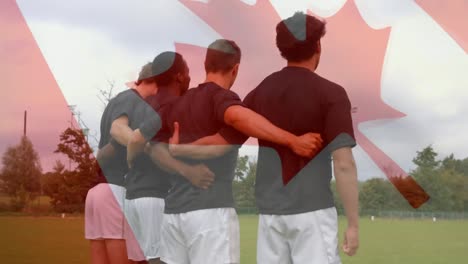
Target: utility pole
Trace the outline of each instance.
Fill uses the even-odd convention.
[[[77,105],[68,105],[69,108],[71,113],[70,123],[70,127],[73,129],[74,128],[73,121],[73,117],[75,113],[74,113],[76,106]]]
[[[24,114],[24,124],[23,135],[26,136],[27,126],[27,112],[25,109]]]
[[[73,118],[75,114],[74,110],[75,112],[76,105],[68,105],[69,108],[71,113],[70,122],[70,128],[73,129],[74,129],[73,120]],[[69,171],[71,171],[71,160],[69,157]]]

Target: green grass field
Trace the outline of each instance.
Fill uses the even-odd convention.
[[[439,221],[435,223],[430,221],[402,220],[388,220],[378,219],[373,222],[366,219],[361,219],[361,247],[357,256],[353,257],[343,257],[343,264],[377,264],[396,263],[400,264],[463,263],[468,259],[468,221]],[[0,217],[0,263],[15,264],[19,263],[26,264],[40,263],[57,264],[62,263],[77,264],[88,263],[88,243],[83,238],[83,218],[67,218],[63,219],[42,217],[38,218],[30,217]],[[257,217],[242,215],[240,219],[241,227],[241,264],[255,264]],[[340,233],[343,233],[345,222],[340,220]]]

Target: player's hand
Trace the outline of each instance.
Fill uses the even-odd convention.
[[[171,155],[175,157],[178,153],[177,151],[180,138],[179,137],[179,124],[178,122],[174,122],[174,131],[172,136],[169,140],[169,144],[168,149]]]
[[[358,249],[359,245],[359,231],[357,227],[348,227],[344,234],[344,239],[342,248],[345,254],[349,256],[351,256],[355,255]]]
[[[296,137],[291,146],[292,151],[298,155],[304,157],[311,158],[315,156],[319,151],[322,147],[323,141],[319,133],[308,133],[301,136],[297,137]]]
[[[199,164],[191,166],[191,169],[186,172],[185,171],[185,176],[192,184],[193,185],[197,187],[205,190],[209,188],[213,183],[215,178],[215,175],[206,165],[202,164]]]
[[[149,155],[151,154],[152,150],[152,146],[150,142],[147,142],[144,147],[144,153],[145,153]]]

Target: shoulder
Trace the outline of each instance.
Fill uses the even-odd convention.
[[[322,94],[324,94],[326,98],[333,99],[348,99],[348,95],[346,89],[342,86],[341,85],[327,79],[317,74],[315,74],[317,81],[318,86],[321,90]]]
[[[199,89],[202,91],[203,91],[214,94],[223,93],[233,93],[232,91],[225,89],[215,83],[209,82],[211,83],[206,83],[199,86],[197,89]]]
[[[244,100],[245,102],[249,102],[253,100],[256,96],[256,95],[261,96],[266,94],[266,93],[270,94],[272,90],[275,90],[275,87],[281,86],[283,85],[281,84],[290,79],[286,76],[287,74],[284,69],[279,71],[274,72],[267,76],[253,89],[247,94]]]
[[[114,97],[110,100],[108,105],[116,105],[130,102],[139,97],[138,96],[132,89],[128,89],[126,90],[121,92]]]
[[[230,90],[224,88],[214,83],[207,83],[196,89],[201,89],[205,91],[209,96],[210,94],[212,98],[217,99],[226,99],[228,98],[233,99],[240,100],[238,94]]]
[[[160,107],[160,103],[158,97],[155,95],[151,95],[153,96],[150,96],[145,100],[148,105],[154,109],[158,109]]]
[[[277,83],[279,79],[284,79],[285,72],[282,69],[281,71],[277,71],[265,77],[255,89],[260,88],[268,84],[275,83]]]

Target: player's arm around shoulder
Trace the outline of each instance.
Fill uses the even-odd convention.
[[[146,144],[147,142],[145,138],[141,132],[140,129],[135,129],[137,130],[132,131],[128,140],[127,149],[127,161],[129,168],[131,168],[133,164],[133,162],[138,155],[138,154],[143,152]]]
[[[205,165],[201,163],[192,165],[187,164],[175,158],[169,153],[168,148],[168,144],[163,142],[158,142],[148,149],[148,153],[151,158],[159,167],[167,172],[177,174],[189,181],[193,186],[203,189],[208,189],[213,183],[215,179],[214,173]]]
[[[228,125],[233,127],[246,135],[288,147],[298,155],[301,156],[310,158],[316,155],[317,151],[321,148],[323,142],[321,136],[316,133],[308,133],[301,136],[297,136],[276,126],[264,117],[250,109],[240,105],[234,105],[227,108],[224,114],[224,122]]]
[[[169,140],[169,151],[173,157],[183,157],[200,160],[213,159],[221,156],[228,152],[232,147],[227,140],[222,137],[219,133],[201,138],[193,142],[186,144],[180,144],[179,139],[179,126],[178,122],[174,122],[174,131],[172,136]]]

